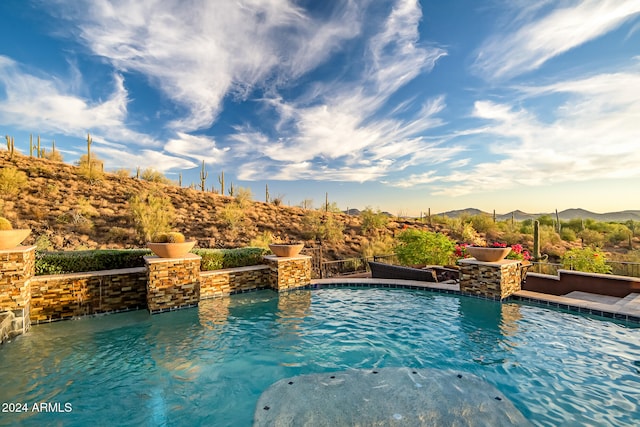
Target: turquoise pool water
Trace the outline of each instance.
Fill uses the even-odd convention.
[[[352,368],[405,367],[449,369],[473,373],[501,390],[534,425],[637,425],[640,417],[640,328],[597,318],[513,303],[500,304],[490,301],[411,290],[345,288],[302,291],[278,296],[269,290],[202,302],[201,307],[153,316],[141,311],[35,326],[30,333],[0,348],[0,401],[5,409],[15,409],[16,404],[27,404],[27,413],[0,412],[0,425],[213,425],[250,426],[258,396],[276,380],[301,374],[331,372]],[[33,404],[49,403],[48,412],[33,412]]]

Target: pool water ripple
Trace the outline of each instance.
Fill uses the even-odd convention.
[[[305,290],[281,295],[266,291],[201,302],[200,308],[151,316],[143,311],[37,326],[26,336],[0,348],[0,381],[13,386],[0,389],[0,402],[71,402],[74,412],[55,414],[0,414],[0,425],[39,425],[57,423],[67,425],[110,424],[115,420],[121,425],[250,425],[258,396],[276,380],[302,374],[331,372],[357,368],[407,367],[449,369],[475,374],[501,390],[534,425],[633,425],[640,417],[640,329],[606,320],[532,306],[397,289],[356,289]]]

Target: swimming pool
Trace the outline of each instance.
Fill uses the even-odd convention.
[[[142,311],[88,318],[32,327],[32,332],[0,348],[0,403],[27,404],[27,413],[0,412],[1,425],[38,425],[57,423],[68,425],[106,424],[135,425],[251,425],[255,406],[261,393],[277,380],[301,374],[332,372],[353,368],[403,367],[449,369],[474,374],[496,387],[535,425],[633,425],[640,417],[640,328],[611,321],[533,306],[411,290],[389,289],[338,288],[300,291],[278,295],[268,290],[200,302],[200,307],[152,316]],[[46,412],[33,412],[33,404],[50,403]]]

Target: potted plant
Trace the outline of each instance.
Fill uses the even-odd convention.
[[[305,245],[301,243],[272,243],[268,245],[270,250],[278,257],[293,257],[298,255]]]
[[[284,240],[279,238],[272,241],[274,242],[268,244],[270,250],[278,257],[293,257],[298,255],[303,248],[305,244],[297,242],[293,242],[289,240]],[[276,229],[278,229],[280,221],[279,220],[278,211],[276,211]]]
[[[522,245],[518,244],[513,245],[510,247],[503,243],[495,242],[489,246],[470,245],[464,244],[456,246],[455,255],[460,258],[473,257],[478,261],[489,262],[497,262],[506,258],[508,259],[521,260],[527,262],[532,258],[529,252],[523,249]]]
[[[162,258],[179,258],[185,256],[194,246],[197,240],[192,240],[186,241],[185,237],[182,233],[176,232],[170,232],[166,233],[160,233],[154,236],[151,242],[147,242],[147,247],[153,251],[158,256]]]
[[[32,229],[13,229],[11,222],[5,218],[0,217],[0,250],[10,249],[18,246],[30,233]]]

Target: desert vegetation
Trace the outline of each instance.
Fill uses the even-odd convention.
[[[464,215],[454,218],[432,215],[415,218],[395,217],[367,206],[358,216],[343,214],[327,195],[321,209],[314,208],[312,199],[305,199],[297,206],[284,206],[284,196],[271,197],[266,186],[264,202],[254,201],[250,190],[225,182],[223,173],[217,177],[221,188],[207,191],[206,181],[209,175],[204,164],[201,169],[204,185],[199,188],[185,188],[151,169],[137,171],[133,175],[127,170],[105,171],[101,160],[91,152],[90,135],[87,139],[87,152],[75,166],[47,158],[45,149],[34,144],[33,151],[44,155],[20,155],[9,142],[7,150],[0,151],[0,216],[6,217],[17,226],[34,230],[25,243],[36,244],[39,250],[68,250],[140,248],[157,233],[176,230],[197,241],[198,248],[235,248],[253,245],[264,247],[272,241],[302,241],[308,246],[322,244],[327,260],[402,252],[407,246],[411,230],[433,232],[455,243],[484,244],[498,241],[510,245],[519,244],[529,251],[533,251],[533,220],[498,220],[490,215]],[[608,260],[640,262],[640,221],[605,222],[588,219],[560,220],[551,216],[542,216],[538,218],[540,226],[540,251],[555,262],[563,262],[563,255],[569,251],[583,249],[597,250]],[[406,255],[406,263],[432,263],[436,260],[413,259]],[[229,185],[227,196],[223,194],[224,185]]]

